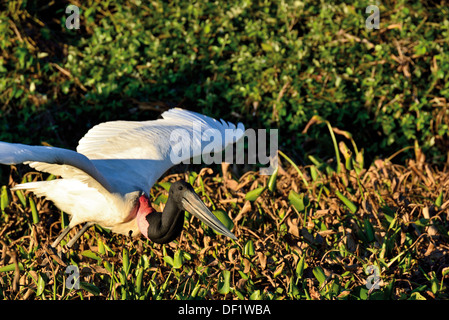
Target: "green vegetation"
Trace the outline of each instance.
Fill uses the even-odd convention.
[[[448,173],[429,167],[426,163],[410,160],[408,168],[378,159],[374,165],[357,173],[353,167],[343,167],[340,175],[333,171],[329,174],[315,166],[299,167],[308,184],[307,188],[294,167],[269,177],[249,171],[235,181],[228,172],[227,179],[211,170],[200,173],[191,172],[188,178],[209,206],[233,231],[239,240],[234,241],[217,234],[189,214],[185,217],[183,234],[177,240],[165,245],[158,245],[142,238],[135,240],[94,227],[79,240],[79,245],[73,250],[61,253],[61,259],[45,249],[67,223],[65,216],[50,203],[31,194],[13,193],[3,186],[1,196],[2,219],[0,226],[0,249],[4,253],[0,265],[0,297],[7,299],[223,299],[335,299],[343,300],[390,299],[447,299],[448,272],[447,263],[447,242],[449,235],[447,191],[441,189]],[[184,174],[172,174],[154,187],[151,194],[156,210],[161,210],[167,198],[167,186],[173,181],[184,178]],[[66,285],[70,275],[66,268],[70,265],[76,266],[80,272],[80,290],[70,289]],[[22,178],[27,181],[44,179],[41,174],[29,173]],[[17,172],[13,171],[11,181],[19,182]],[[315,179],[306,173],[313,170],[316,174]]]
[[[231,121],[242,121],[247,128],[280,128],[280,168],[271,178],[249,171],[195,173],[196,168],[190,168],[189,179],[218,217],[233,227],[239,241],[225,240],[187,214],[181,239],[162,246],[140,239],[134,240],[94,227],[80,239],[79,248],[62,254],[60,259],[44,249],[67,223],[67,216],[47,201],[19,191],[12,193],[8,188],[18,182],[55,178],[31,172],[24,167],[1,167],[0,260],[0,299],[431,299],[447,299],[448,204],[447,174],[449,69],[449,9],[438,2],[412,3],[398,0],[380,4],[380,30],[365,28],[367,1],[355,1],[351,4],[304,1],[163,2],[134,0],[124,4],[95,0],[82,1],[79,31],[65,28],[65,4],[58,2],[17,0],[8,2],[0,13],[0,140],[30,144],[48,144],[71,149],[90,127],[105,120],[151,120],[170,107],[179,106]],[[151,190],[156,209],[165,202],[169,183],[185,175],[169,175]],[[77,265],[81,273],[81,290],[70,290],[65,287],[67,265]]]
[[[119,5],[111,1],[83,1],[79,31],[65,29],[65,4],[36,1],[9,1],[7,10],[0,12],[0,85],[1,125],[0,140],[18,140],[38,144],[45,140],[51,144],[73,146],[87,129],[98,122],[114,119],[145,119],[158,115],[153,111],[175,106],[181,106],[233,121],[240,115],[248,127],[279,127],[283,138],[281,143],[298,157],[305,152],[313,152],[327,158],[329,147],[325,142],[316,144],[311,148],[308,142],[320,139],[326,128],[315,126],[306,136],[298,134],[313,115],[318,115],[331,122],[332,126],[350,131],[358,144],[364,147],[370,159],[390,154],[417,141],[425,153],[439,164],[446,159],[448,120],[447,106],[449,65],[449,9],[443,5],[396,1],[380,5],[381,18],[379,30],[365,28],[367,1],[356,1],[351,4],[307,1],[275,1],[191,2],[183,1],[157,2],[131,1],[127,4]]]

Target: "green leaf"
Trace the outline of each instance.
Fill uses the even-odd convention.
[[[435,202],[435,204],[437,207],[441,207],[443,200],[443,191],[441,191]]]
[[[81,254],[82,255],[89,258],[96,260],[101,262],[102,261],[101,257],[100,257],[94,252],[90,250],[84,250],[86,251],[82,251]]]
[[[269,181],[268,182],[268,188],[271,192],[275,192],[274,191],[276,187],[276,182],[278,171],[278,167],[276,167],[275,171],[273,173],[270,177]]]
[[[24,195],[22,191],[23,190],[16,190],[15,192],[18,197],[20,201],[24,208],[25,206],[26,208],[27,202],[26,198],[27,199]]]
[[[296,270],[296,274],[298,278],[302,278],[304,269],[305,267],[305,254],[302,254],[302,255],[297,265]]]
[[[101,292],[99,288],[93,284],[81,281],[80,283],[80,287],[83,289],[96,296],[98,296]]]
[[[365,218],[364,221],[365,228],[365,232],[367,237],[367,240],[369,243],[374,242],[375,238],[374,233],[375,235],[374,229],[371,223],[368,218]]]
[[[300,295],[300,291],[299,289],[293,280],[292,278],[289,285],[289,292],[288,290],[289,295],[295,298],[299,296]]]
[[[318,177],[318,171],[315,165],[312,165],[309,167],[311,176],[313,181],[316,181]]]
[[[177,250],[174,255],[173,264],[173,268],[177,269],[182,267],[183,263],[183,251],[181,250]]]
[[[123,248],[122,255],[123,263],[123,267],[126,277],[128,274],[130,269],[129,252],[127,249],[128,248]]]
[[[249,299],[252,300],[261,300],[262,298],[262,296],[260,290],[255,290],[251,295]]]
[[[167,191],[169,191],[171,184],[170,182],[159,182],[158,185],[162,187]]]
[[[294,191],[295,190],[290,190],[288,197],[289,202],[300,212],[304,210],[308,204],[308,200],[304,198],[304,193],[299,194]]]
[[[166,203],[168,199],[168,196],[164,194],[160,194],[153,202],[153,204],[158,205],[161,203]]]
[[[357,206],[342,194],[337,190],[335,190],[335,193],[339,199],[343,202],[350,211],[350,212],[354,214],[357,210]]]
[[[320,266],[318,266],[313,269],[313,273],[316,279],[319,281],[320,285],[322,285],[326,280],[326,276],[323,270]]]
[[[9,206],[9,199],[7,190],[6,186],[2,186],[1,191],[1,196],[0,201],[1,203],[0,208],[1,206],[1,211],[4,212],[4,209]]]
[[[36,295],[39,296],[44,292],[45,286],[45,280],[40,273],[39,276],[37,284],[37,290]]]
[[[244,254],[246,255],[253,256],[255,254],[253,241],[252,240],[248,240],[245,245],[244,250]]]
[[[245,200],[254,201],[258,198],[265,189],[265,187],[259,187],[255,189],[248,192],[245,196]]]
[[[15,269],[15,264],[13,263],[8,265],[7,265],[0,268],[0,273],[3,272],[7,272],[14,271]],[[20,261],[18,264],[19,266],[19,270],[23,271],[24,269],[23,265]]]
[[[135,285],[135,290],[138,295],[140,295],[142,292],[142,283],[143,279],[144,269],[145,268],[141,267],[137,270],[137,273]]]
[[[30,197],[29,200],[32,216],[33,223],[36,224],[39,222],[39,217],[35,203],[33,199],[33,198]]]
[[[230,278],[231,272],[228,270],[223,270],[220,275],[219,279],[218,288],[218,292],[222,294],[228,294],[230,290]]]
[[[212,212],[228,230],[232,230],[234,228],[234,224],[232,220],[229,217],[226,212],[220,209],[219,209],[212,211]]]
[[[409,300],[426,300],[426,298],[418,292],[413,292],[410,297]]]

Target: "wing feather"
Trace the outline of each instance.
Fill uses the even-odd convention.
[[[9,165],[14,164],[25,163],[38,170],[53,174],[62,176],[64,178],[74,178],[88,183],[98,188],[102,187],[111,192],[112,188],[107,179],[103,176],[89,159],[84,155],[74,151],[55,147],[39,146],[34,146],[12,143],[0,142],[0,163]]]
[[[104,188],[110,192],[124,195],[136,191],[143,191],[147,193],[160,176],[171,167],[180,162],[203,154],[205,144],[215,152],[221,151],[228,145],[234,143],[243,136],[244,126],[240,123],[236,126],[223,120],[218,120],[193,112],[176,108],[164,112],[161,119],[149,121],[114,121],[102,123],[92,128],[79,142],[77,152],[61,148],[41,146],[31,146],[20,144],[0,142],[0,163],[7,164],[25,163],[38,170],[57,175],[67,179],[74,179],[86,183],[89,187]],[[174,146],[175,144],[183,150],[188,150],[173,160]],[[174,142],[172,138],[175,132],[181,133],[182,141]]]
[[[240,123],[236,126],[223,120],[217,120],[191,111],[175,108],[167,111],[162,114],[163,119],[139,122],[127,121],[115,121],[102,123],[92,128],[79,142],[77,151],[87,156],[104,175],[115,189],[119,189],[122,194],[137,190],[148,192],[152,186],[163,173],[177,163],[202,154],[205,145],[214,144],[210,147],[216,152],[223,150],[228,145],[234,143],[243,136],[244,126]],[[172,135],[177,130],[184,135],[184,139],[181,143],[183,148],[187,148],[190,152],[184,153],[174,162],[171,157],[173,146]],[[210,141],[214,135],[218,135],[219,139]],[[234,139],[224,139],[227,134]]]

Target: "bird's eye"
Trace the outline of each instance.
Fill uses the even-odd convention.
[[[179,190],[183,190],[183,186],[179,186],[178,189]]]

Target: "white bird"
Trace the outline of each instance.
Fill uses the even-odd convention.
[[[241,123],[236,126],[223,120],[219,121],[197,113],[176,108],[164,112],[161,119],[150,121],[114,121],[102,123],[93,127],[79,142],[77,152],[61,148],[0,142],[0,163],[9,165],[13,164],[24,163],[37,170],[53,174],[62,178],[49,181],[30,182],[14,186],[11,190],[25,189],[51,200],[58,208],[72,216],[69,225],[51,245],[55,248],[72,228],[85,222],[84,227],[66,244],[70,248],[89,227],[95,224],[119,234],[137,236],[141,233],[147,238],[159,243],[166,243],[177,237],[183,228],[184,210],[189,211],[218,232],[236,240],[234,235],[211,213],[190,185],[182,181],[178,181],[172,184],[164,211],[160,213],[154,211],[149,202],[150,189],[161,175],[175,164],[173,158],[177,163],[204,154],[204,144],[208,142],[208,151],[218,152],[243,137],[244,127]],[[230,135],[234,139],[227,139]]]

